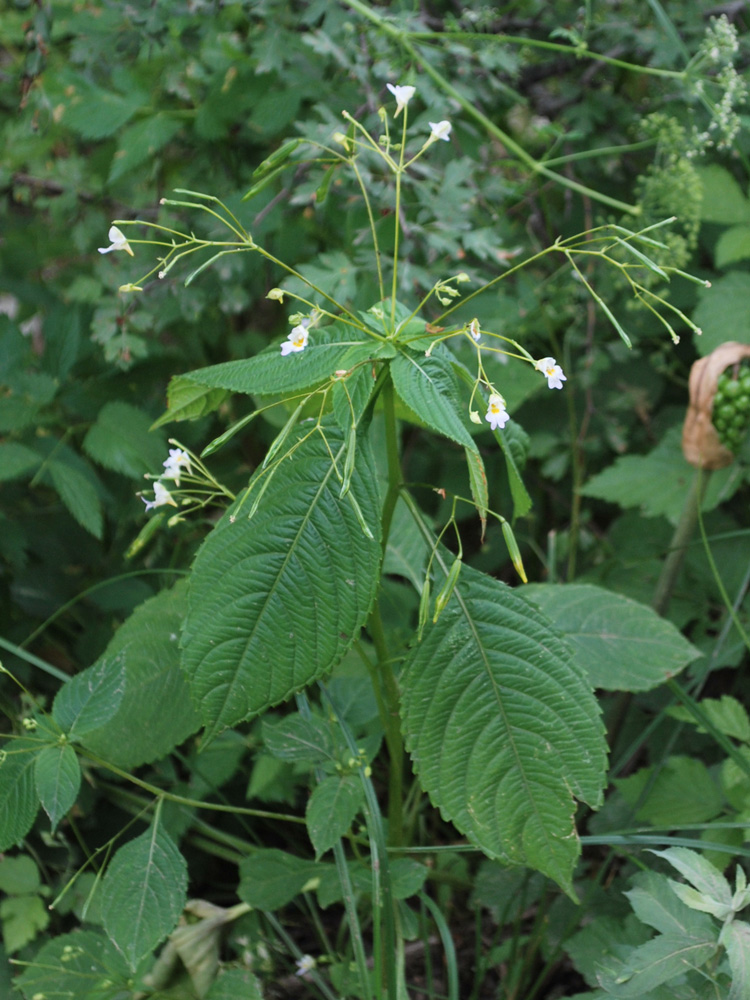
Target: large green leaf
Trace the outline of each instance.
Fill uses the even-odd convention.
[[[671,623],[643,604],[593,585],[579,584],[558,585],[540,584],[523,588],[523,597],[534,602],[543,611],[574,649],[578,663],[586,670],[593,686],[609,690],[642,691],[656,686],[678,673],[701,654]]]
[[[464,421],[464,408],[460,398],[457,379],[450,359],[438,354],[427,356],[409,351],[399,354],[391,363],[391,373],[396,391],[401,399],[426,426],[475,452],[476,446]]]
[[[61,818],[65,815],[75,802],[81,782],[81,771],[75,751],[69,744],[65,743],[47,747],[36,755],[35,774],[37,793],[44,809],[49,817],[53,832]]]
[[[328,671],[346,652],[366,620],[375,595],[380,561],[379,530],[379,496],[375,469],[366,439],[359,443],[356,468],[351,481],[351,496],[340,499],[340,484],[333,470],[332,455],[342,472],[343,440],[340,430],[328,422],[322,427],[326,440],[315,430],[276,469],[251,520],[246,516],[254,499],[253,491],[266,482],[260,476],[251,486],[250,498],[242,497],[225,515],[200,548],[191,577],[188,614],[184,632],[184,667],[209,734],[252,716],[281,701]],[[366,537],[351,501],[352,497],[373,537]]]
[[[76,734],[87,748],[120,767],[131,768],[161,758],[199,728],[200,720],[191,700],[187,681],[181,670],[178,638],[186,605],[184,585],[179,584],[174,588],[163,592],[140,605],[119,629],[105,651],[104,657],[112,674],[109,679],[117,691],[124,664],[125,686],[117,712],[105,723],[96,728],[78,728]],[[92,720],[106,695],[107,681],[102,678],[101,689],[91,705],[87,705],[85,721]]]
[[[378,343],[355,328],[333,325],[323,329],[311,330],[309,343],[303,351],[282,356],[278,344],[273,345],[254,357],[237,361],[232,361],[196,370],[180,377],[180,381],[193,381],[206,388],[216,388],[254,395],[272,395],[278,393],[290,393],[311,387],[331,377],[336,370],[348,369],[357,363],[377,354]]]
[[[58,1000],[129,1000],[133,992],[128,987],[129,973],[122,957],[104,935],[97,931],[83,931],[58,936],[43,946],[15,982],[26,1000],[41,997]]]
[[[410,656],[402,680],[405,736],[421,783],[441,812],[486,853],[508,864],[526,865],[540,870],[571,892],[571,875],[580,850],[573,819],[576,798],[598,806],[605,777],[606,747],[600,713],[587,679],[546,619],[505,585],[468,567],[464,567],[449,604]]]
[[[186,902],[187,878],[187,867],[181,854],[164,829],[157,816],[152,826],[141,835],[118,850],[110,864],[102,884],[102,918],[105,929],[132,969],[164,939],[175,927]]]
[[[0,851],[4,851],[22,840],[32,826],[39,807],[39,799],[36,791],[35,774],[35,752],[38,748],[37,744],[24,739],[4,743],[3,750],[4,757],[0,762]]]

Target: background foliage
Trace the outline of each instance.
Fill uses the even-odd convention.
[[[749,726],[747,720],[747,448],[707,485],[702,523],[661,619],[647,611],[693,475],[678,446],[691,362],[727,339],[750,343],[750,219],[745,109],[746,13],[733,7],[739,52],[700,6],[666,0],[479,6],[305,2],[13,3],[0,26],[2,102],[0,364],[0,632],[5,670],[0,689],[10,752],[3,762],[0,985],[30,998],[80,974],[73,994],[88,998],[93,961],[103,996],[358,995],[346,933],[353,915],[328,852],[350,830],[351,878],[368,942],[371,877],[361,841],[364,792],[354,778],[364,761],[383,802],[388,779],[377,708],[363,664],[350,652],[328,686],[345,728],[330,725],[331,707],[286,706],[221,734],[198,754],[199,712],[190,698],[174,635],[216,613],[205,596],[190,612],[183,578],[220,511],[213,505],[171,526],[160,509],[146,522],[136,491],[163,465],[169,434],[197,452],[278,390],[190,395],[190,379],[171,384],[171,418],[162,419],[171,377],[255,356],[288,328],[284,308],[265,298],[270,287],[302,287],[257,254],[225,256],[186,287],[178,268],[134,296],[117,290],[142,276],[144,253],[98,255],[111,221],[137,217],[218,237],[213,221],[158,202],[176,188],[211,192],[229,207],[267,251],[355,310],[378,300],[365,209],[351,176],[293,153],[284,171],[257,169],[292,136],[328,141],[345,109],[374,129],[389,81],[416,85],[410,127],[449,117],[454,135],[420,161],[405,189],[398,296],[411,310],[438,278],[465,270],[475,286],[561,239],[606,222],[637,228],[677,215],[655,264],[677,266],[712,285],[672,280],[668,299],[704,332],[699,338],[677,317],[678,346],[615,270],[584,264],[581,270],[633,343],[631,350],[559,257],[545,255],[459,313],[560,361],[569,377],[563,393],[549,393],[526,369],[488,362],[513,415],[512,466],[490,436],[468,438],[485,460],[490,506],[512,520],[531,586],[521,591],[546,614],[599,695],[610,749],[609,785],[600,812],[578,811],[585,852],[572,881],[579,908],[541,876],[464,851],[451,819],[474,841],[471,811],[453,788],[441,791],[438,764],[415,765],[442,818],[412,783],[404,810],[414,852],[391,856],[389,882],[403,936],[415,946],[409,988],[460,996],[704,996],[701,976],[670,959],[692,941],[695,968],[710,968],[715,996],[731,996],[728,955],[742,953],[742,929],[716,943],[725,921],[745,904],[732,864],[725,889],[720,869],[746,856]],[[456,627],[451,606],[420,646],[410,646],[426,559],[418,537],[403,526],[388,549],[380,604],[393,656],[428,687],[451,679],[429,645]],[[426,434],[416,396],[402,416],[404,478],[469,496],[464,448]],[[497,521],[483,534],[473,506],[458,506],[468,600],[482,601],[486,578],[518,583]],[[233,493],[242,490],[289,415],[272,408],[206,460]],[[118,902],[132,871],[144,869],[159,875],[173,887],[141,922]],[[361,162],[383,246],[392,246],[394,194],[374,162]],[[424,739],[461,753],[438,728],[421,731],[421,703],[404,701],[414,759]],[[373,594],[334,603],[333,637],[361,620]],[[428,488],[415,487],[424,515],[438,532],[451,517],[451,505]],[[645,855],[643,845],[697,848],[703,840],[715,874],[678,854]],[[674,868],[714,905],[700,913],[669,887]],[[168,800],[150,814],[153,790],[217,805],[211,813]],[[362,506],[373,504],[374,458],[362,455],[370,473],[352,487]],[[313,978],[293,975],[302,953],[328,957]],[[275,703],[298,687],[291,675],[259,707]],[[193,904],[188,921],[171,935],[185,902],[188,871]],[[658,951],[667,979],[644,978]],[[49,749],[25,754],[39,734],[46,731]],[[653,899],[667,899],[670,914],[655,917]],[[248,558],[264,535],[247,531]],[[651,289],[667,294],[659,273],[651,271]]]

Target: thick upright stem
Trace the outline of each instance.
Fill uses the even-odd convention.
[[[377,657],[377,666],[372,673],[373,683],[380,686],[384,708],[385,738],[389,753],[389,839],[392,846],[399,846],[403,840],[403,786],[404,750],[399,721],[399,690],[386,641],[379,600],[373,608],[368,623],[368,629]],[[389,376],[383,384],[382,395],[385,415],[388,474],[388,485],[382,511],[382,549],[384,558],[396,503],[398,499],[401,482],[401,474],[394,392],[392,381]]]
[[[700,469],[694,477],[670,545],[670,549],[664,562],[658,582],[655,589],[652,606],[658,614],[664,615],[668,607],[676,581],[683,563],[688,545],[694,533],[698,520],[698,514],[711,473]]]

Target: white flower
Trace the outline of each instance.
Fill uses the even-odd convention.
[[[451,122],[444,120],[437,123],[429,122],[431,133],[430,140],[439,140],[449,141],[449,138],[452,128]]]
[[[109,230],[108,234],[108,238],[111,242],[110,246],[106,248],[98,248],[98,253],[105,254],[113,251],[124,250],[130,255],[135,256],[126,238],[119,228],[113,225]]]
[[[492,430],[503,429],[505,425],[510,418],[505,406],[505,400],[499,394],[493,393],[489,398],[488,409],[485,418],[490,424]]]
[[[296,976],[303,976],[312,970],[316,967],[316,960],[308,954],[304,954],[302,957],[296,960],[297,971]]]
[[[534,366],[536,370],[541,372],[547,380],[549,389],[562,389],[562,382],[567,380],[561,368],[552,357],[545,357],[535,362]]]
[[[406,85],[393,85],[388,82],[387,87],[397,101],[397,108],[394,117],[396,117],[406,106],[415,93],[415,87]]]
[[[164,505],[171,505],[177,507],[177,503],[165,487],[158,481],[154,485],[154,500],[150,501],[143,497],[142,498],[146,506],[146,511]]]
[[[301,352],[307,346],[309,335],[308,328],[301,324],[294,327],[288,336],[288,340],[281,345],[281,355],[285,356],[293,352]]]
[[[163,463],[165,471],[162,475],[165,478],[174,480],[178,488],[180,484],[180,476],[183,469],[190,475],[192,472],[189,455],[184,450],[178,449],[169,449],[169,458]]]
[[[476,318],[471,321],[469,328],[469,332],[474,341],[478,343],[480,339],[481,332],[480,325]]]

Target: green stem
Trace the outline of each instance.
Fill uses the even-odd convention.
[[[385,20],[377,11],[371,9],[361,0],[343,0],[347,5],[377,25],[379,29],[396,41],[408,54],[435,82],[442,90],[450,96],[477,122],[490,134],[497,138],[512,154],[532,172],[617,210],[632,215],[638,215],[642,212],[640,206],[628,204],[610,197],[551,170],[533,157],[453,87],[409,41],[409,35]]]
[[[96,766],[106,769],[156,797],[197,809],[204,809],[241,815],[245,815],[305,825],[306,821],[301,817],[219,803],[203,801],[182,796],[169,792],[145,781],[83,749],[76,748],[81,756]]]
[[[356,898],[343,845],[342,838],[338,838],[333,846],[334,857],[341,886],[344,905],[349,925],[350,933],[361,985],[365,992],[365,996],[370,1000],[372,992],[360,924],[356,907]],[[303,718],[309,721],[312,717],[308,698],[303,694],[299,694],[297,698],[298,707]],[[314,768],[317,783],[320,784],[324,779],[325,775],[321,767]]]
[[[500,45],[509,44],[538,48],[570,55],[578,59],[586,59],[611,65],[642,74],[674,79],[679,82],[684,82],[689,74],[685,71],[670,70],[631,63],[592,51],[587,48],[575,47],[569,45],[520,36],[461,31],[425,32],[408,32],[408,37],[420,41],[440,40],[446,37],[471,40],[483,39]]]
[[[397,932],[395,904],[390,876],[390,865],[378,801],[372,782],[363,766],[359,772],[365,798],[365,812],[370,843],[373,884],[373,940],[375,975],[375,1000],[397,1000],[401,996],[398,987],[402,963],[397,952]],[[324,685],[318,684],[324,697],[337,719],[342,733],[353,758],[357,758],[358,748],[348,725]],[[383,976],[386,983],[387,993],[383,995],[382,986]],[[382,920],[382,940],[380,934]]]
[[[667,611],[678,575],[682,567],[689,543],[694,533],[698,522],[700,506],[711,474],[703,470],[697,470],[686,499],[655,589],[652,606],[657,613],[663,616]]]
[[[394,673],[385,635],[380,604],[377,600],[368,620],[368,630],[374,645],[378,662],[377,667],[385,705],[385,734],[390,760],[389,783],[389,840],[392,845],[397,846],[403,842],[403,789],[404,751],[399,722],[400,697],[398,683]],[[388,485],[381,518],[382,544],[382,560],[384,560],[393,516],[401,485],[401,469],[399,453],[398,429],[395,411],[395,394],[390,374],[383,383],[382,394],[385,420],[388,475]]]

